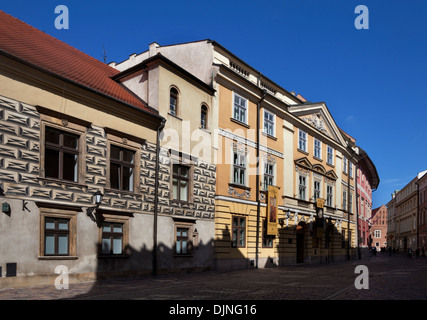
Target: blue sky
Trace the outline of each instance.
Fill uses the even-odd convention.
[[[268,77],[289,91],[300,93],[310,102],[325,101],[339,127],[357,139],[357,143],[367,152],[376,165],[381,181],[378,189],[373,194],[374,208],[387,203],[393,190],[400,189],[420,172],[427,169],[427,131],[423,122],[427,117],[427,103],[425,97],[427,90],[427,25],[424,20],[427,13],[427,0],[398,1],[388,0],[302,0],[258,1],[245,0],[191,1],[187,0],[175,1],[98,1],[64,0],[22,1],[2,2],[0,9],[98,59],[102,59],[105,47],[108,62],[125,60],[130,54],[144,52],[152,41],[164,45],[206,39],[215,40]],[[54,22],[57,16],[54,12],[56,5],[66,5],[69,10],[69,30],[56,30]],[[354,24],[357,15],[354,9],[359,5],[365,5],[369,10],[369,29],[357,30]]]

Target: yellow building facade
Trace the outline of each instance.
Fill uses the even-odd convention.
[[[215,199],[214,264],[217,269],[256,267],[265,267],[307,262],[327,262],[352,257],[356,246],[355,193],[355,167],[358,157],[358,150],[354,140],[338,127],[324,102],[312,103],[305,100],[302,96],[289,92],[216,42],[208,39],[194,42],[163,46],[157,44],[150,47],[150,54],[163,56],[215,90],[206,116],[210,122],[209,130],[212,140],[213,161],[216,166]],[[276,204],[275,234],[266,234],[267,205],[271,195],[267,192],[269,185],[277,189]],[[132,57],[134,65],[147,58],[142,54]],[[198,107],[192,107],[194,120],[200,118]]]

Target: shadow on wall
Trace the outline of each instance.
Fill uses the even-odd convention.
[[[343,260],[351,250],[347,250],[348,244],[343,235],[329,219],[324,219],[319,221],[306,222],[302,221],[295,225],[283,227],[279,226],[278,233],[278,243],[277,250],[278,260],[278,265],[281,266],[304,263],[331,263],[339,260]]]

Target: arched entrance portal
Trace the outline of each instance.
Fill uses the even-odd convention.
[[[296,234],[296,245],[297,253],[296,251],[297,259],[297,263],[303,263],[304,261],[304,254],[305,242],[304,244],[305,239],[305,235],[306,223],[302,222],[301,222],[297,225]]]

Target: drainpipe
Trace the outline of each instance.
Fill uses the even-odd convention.
[[[260,200],[259,189],[260,181],[259,177],[260,171],[259,173],[260,155],[260,110],[262,101],[265,99],[266,94],[266,90],[264,88],[262,91],[262,96],[257,105],[257,130],[256,153],[256,160],[257,158],[256,167],[256,193],[257,209],[257,213],[256,236],[256,260],[255,267],[258,268],[258,263],[259,243],[259,238],[260,216]],[[258,75],[261,76],[261,74]],[[259,82],[259,77],[258,80]]]
[[[158,209],[158,203],[159,175],[160,153],[160,134],[164,127],[166,122],[167,121],[163,118],[157,130],[156,145],[156,156],[155,179],[155,197],[154,202],[153,225],[153,251],[152,272],[153,276],[157,276],[157,231]]]

